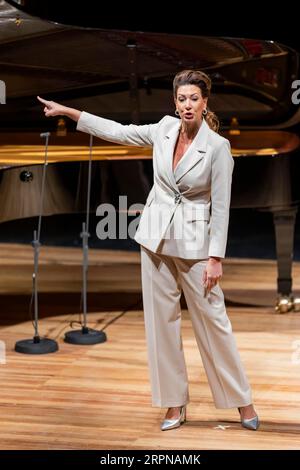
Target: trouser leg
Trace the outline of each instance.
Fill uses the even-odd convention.
[[[152,405],[162,407],[172,407],[184,405],[189,402],[188,380],[181,335],[181,309],[180,304],[181,290],[175,265],[171,257],[155,254],[141,245],[141,261],[143,302],[148,358],[152,396]]]
[[[174,258],[183,291],[191,318],[197,342],[214,400],[216,408],[230,408],[249,405],[252,401],[250,387],[237,348],[230,321],[227,315],[222,289],[218,284],[214,286],[207,297],[205,297],[205,290],[202,284],[203,273],[208,260],[187,260],[180,258]]]

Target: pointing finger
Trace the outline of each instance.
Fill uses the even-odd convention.
[[[41,98],[38,96],[37,95],[37,99],[44,104],[47,105],[49,104],[49,101],[46,100]]]

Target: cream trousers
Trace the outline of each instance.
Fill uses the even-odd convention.
[[[189,402],[188,379],[181,337],[181,316],[180,297],[183,290],[198,346],[216,407],[221,408],[233,408],[252,404],[251,391],[237,348],[230,321],[227,315],[223,293],[219,284],[215,285],[206,297],[202,283],[202,275],[208,260],[187,259],[155,253],[141,245],[141,260],[143,303],[151,388],[152,392],[152,406],[165,407],[181,406]]]

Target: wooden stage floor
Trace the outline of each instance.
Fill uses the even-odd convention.
[[[89,326],[100,329],[106,325],[107,343],[91,346],[74,346],[63,342],[64,332],[70,329],[70,321],[78,320],[80,281],[80,250],[59,248],[43,248],[41,259],[40,333],[58,341],[59,352],[42,356],[28,356],[14,352],[14,343],[21,339],[32,337],[33,331],[28,312],[32,265],[32,249],[23,246],[1,245],[0,250],[1,265],[0,328],[1,346],[6,348],[6,358],[0,366],[1,387],[0,400],[0,449],[300,449],[300,313],[275,314],[272,302],[275,292],[276,269],[274,261],[225,259],[222,285],[227,301],[227,307],[242,358],[253,389],[254,402],[261,419],[261,426],[257,432],[249,431],[240,426],[237,410],[219,410],[215,409],[200,358],[188,313],[184,308],[182,315],[182,335],[189,377],[191,401],[187,409],[187,423],[176,430],[161,432],[159,426],[166,409],[152,408],[151,402],[139,277],[139,253],[91,250]],[[300,286],[300,265],[294,264],[294,283],[297,291]]]

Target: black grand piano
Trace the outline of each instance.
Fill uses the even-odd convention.
[[[0,77],[7,85],[7,104],[0,107],[0,222],[35,216],[38,212],[44,150],[39,132],[51,131],[43,215],[75,213],[85,210],[88,150],[88,136],[75,132],[75,124],[67,119],[57,118],[46,120],[36,99],[37,94],[64,104],[125,123],[144,123],[157,122],[164,114],[174,114],[172,95],[172,79],[175,73],[184,68],[198,68],[207,72],[213,80],[213,93],[208,106],[218,114],[222,124],[221,131],[231,142],[235,165],[232,189],[232,208],[251,208],[272,213],[274,222],[278,268],[278,293],[277,310],[284,311],[287,301],[293,301],[291,268],[293,257],[295,219],[300,198],[298,179],[299,170],[300,142],[299,134],[300,107],[292,103],[293,85],[299,74],[299,57],[296,51],[282,44],[272,41],[243,38],[182,35],[74,27],[42,20],[19,10],[10,3],[0,0]],[[91,212],[104,202],[115,202],[119,194],[127,195],[129,203],[144,202],[152,183],[152,165],[150,149],[123,147],[98,140],[94,140],[93,191]]]

